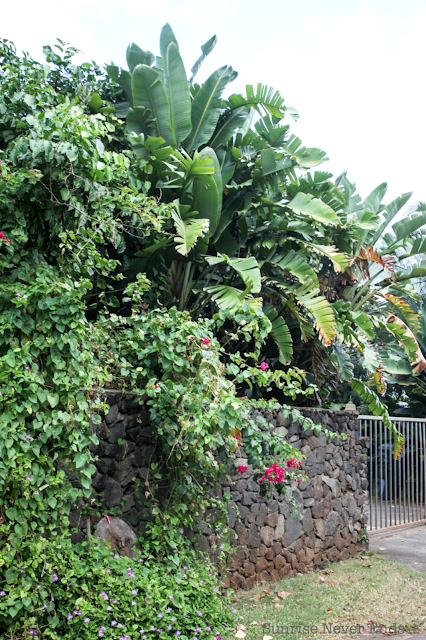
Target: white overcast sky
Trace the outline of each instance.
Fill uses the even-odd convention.
[[[22,0],[18,3],[3,3],[0,37],[12,39],[19,49],[26,49],[38,60],[43,61],[42,45],[54,43],[57,37],[69,42],[83,52],[81,59],[94,59],[100,64],[111,62],[125,66],[126,45],[132,41],[159,55],[159,36],[162,25],[168,21],[174,29],[189,76],[191,66],[200,53],[199,47],[213,34],[218,35],[218,44],[199,72],[199,81],[224,64],[231,64],[240,74],[228,88],[230,93],[244,90],[244,85],[262,82],[280,90],[287,104],[297,108],[301,117],[294,129],[305,145],[324,149],[331,160],[320,167],[337,174],[346,169],[350,180],[355,181],[363,198],[381,182],[389,183],[386,202],[407,191],[414,191],[411,201],[426,201],[425,47],[426,3],[413,0],[297,0],[144,0],[74,0],[70,3],[47,0]]]

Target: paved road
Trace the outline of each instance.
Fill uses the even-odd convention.
[[[370,537],[369,549],[380,555],[392,560],[409,565],[418,571],[426,573],[426,525],[424,525],[413,529],[397,531],[380,538]]]

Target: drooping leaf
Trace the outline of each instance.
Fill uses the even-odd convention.
[[[245,292],[230,286],[222,285],[216,285],[205,289],[212,294],[212,297],[220,308],[227,309],[238,309],[245,303],[255,308],[262,308],[262,298],[253,298],[245,293]]]
[[[184,221],[177,212],[172,212],[172,216],[176,226],[177,234],[174,239],[176,251],[182,255],[187,256],[196,243],[198,239],[202,237],[208,233],[209,221],[205,219],[188,219]]]
[[[268,317],[272,324],[271,335],[278,347],[280,353],[279,358],[280,362],[285,365],[289,364],[293,355],[292,340],[289,328],[282,317],[278,315],[278,313],[271,304],[266,304],[263,309],[264,314]]]
[[[312,195],[299,192],[286,206],[296,212],[301,213],[321,222],[328,224],[335,225],[339,223],[339,219],[335,212],[327,205],[320,200],[313,197]]]
[[[308,281],[314,282],[317,287],[318,283],[317,275],[314,270],[309,264],[303,254],[290,250],[283,258],[281,253],[274,256],[272,262],[282,269],[290,272],[294,276],[303,284]]]
[[[397,459],[400,455],[403,449],[405,441],[404,439],[393,423],[389,415],[386,405],[382,403],[375,392],[368,388],[364,382],[355,378],[351,378],[350,383],[354,391],[360,395],[374,415],[381,418],[384,424],[394,437],[394,458]]]
[[[333,351],[335,355],[336,359],[336,363],[338,367],[340,379],[345,381],[349,381],[353,377],[353,373],[354,367],[352,360],[347,350],[344,345],[335,342],[333,345]]]
[[[315,244],[311,244],[312,248],[316,251],[328,257],[333,264],[335,272],[344,272],[348,266],[348,260],[345,254],[340,252],[333,246],[328,246]]]
[[[250,289],[252,293],[259,293],[261,289],[261,276],[259,266],[256,259],[254,257],[242,258],[231,258],[228,256],[223,254],[217,257],[209,256],[205,258],[210,265],[217,264],[226,263],[232,267],[240,276],[246,286]]]

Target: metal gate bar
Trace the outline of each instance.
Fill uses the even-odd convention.
[[[368,526],[370,531],[401,527],[405,525],[426,522],[426,419],[391,417],[392,421],[405,439],[404,449],[397,460],[393,457],[394,438],[384,425],[381,417],[360,415],[360,434],[370,439],[370,451],[367,469],[369,484],[369,515]]]

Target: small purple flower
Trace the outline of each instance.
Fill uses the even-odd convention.
[[[208,573],[208,575],[210,578],[213,574],[212,573]]]
[[[187,575],[185,574],[182,575],[184,576],[182,577],[187,578]]]
[[[113,626],[117,625],[117,623],[114,619],[111,623],[112,627]]]
[[[31,476],[27,475],[26,478],[26,480],[30,481],[31,480]]]
[[[172,630],[172,625],[168,625],[168,630]]]
[[[36,636],[37,636],[37,632],[35,630],[31,629],[29,633],[31,634],[29,635]]]
[[[115,598],[112,602],[112,604],[117,604],[117,600]]]
[[[163,630],[161,628],[157,628],[157,630],[156,631],[161,634]]]
[[[173,599],[173,595],[169,595],[169,597],[168,595],[169,599]]]
[[[107,568],[106,571],[108,574],[112,571],[111,570],[110,568]]]
[[[196,633],[202,633],[202,631],[200,627],[198,627],[195,629]]]
[[[19,297],[21,295],[20,292],[17,292],[15,295],[15,297]]]
[[[39,495],[39,491],[37,489],[35,492],[35,495]]]
[[[115,558],[113,559],[118,559],[120,556],[117,554],[116,553],[113,557]]]
[[[171,621],[174,622],[175,620],[174,616],[173,618],[172,616]]]
[[[57,582],[58,580],[57,574],[55,573],[53,573],[52,576],[52,583]]]
[[[109,600],[109,598],[107,594],[103,591],[104,592],[100,592],[102,593],[100,594],[103,599],[107,601]]]
[[[20,570],[21,568],[21,572],[22,574],[26,573],[26,571],[24,565],[21,565]]]
[[[131,593],[133,594],[131,595],[137,595],[137,591],[133,589]]]
[[[164,616],[163,615],[162,613],[159,613],[157,617],[160,619]]]
[[[48,605],[46,603],[42,605],[44,606],[43,607],[46,609],[47,609]]]
[[[27,441],[31,439],[31,437],[28,433],[25,437],[25,438]]]
[[[132,601],[131,605],[134,606],[136,606],[137,603],[134,601]]]
[[[25,365],[24,369],[26,370],[30,370],[30,366],[29,365]]]
[[[177,553],[177,550],[175,549],[174,548],[173,553]]]
[[[187,617],[187,613],[185,613],[184,612],[183,617]]]
[[[168,612],[171,612],[172,610],[169,606],[167,609]]]
[[[123,626],[121,623],[118,623],[117,627],[120,628]]]
[[[69,621],[72,620],[73,617],[71,613],[70,612],[67,616],[67,620]]]
[[[182,528],[178,531],[182,534],[184,533],[184,529]]]
[[[209,626],[205,626],[205,630],[209,632],[211,631],[211,628]]]
[[[183,567],[184,570],[187,570],[188,568],[185,564]]]
[[[41,585],[39,584],[35,586],[37,587],[35,588],[41,588]]]
[[[156,630],[154,626],[151,625],[150,629],[151,631],[155,631]]]
[[[204,582],[204,580],[200,580],[200,584],[203,584]]]
[[[112,611],[112,608],[109,604],[106,609],[108,611]]]
[[[73,613],[73,615],[82,615],[77,611],[79,610],[74,610]]]
[[[84,623],[89,623],[90,621],[90,619],[86,617],[85,619],[84,617]]]
[[[203,615],[201,611],[199,609],[198,611],[198,615],[201,616]]]
[[[26,299],[29,297],[25,294],[24,293],[22,297],[25,299]]]
[[[178,629],[178,631],[176,631],[176,635],[179,636],[181,635],[181,633]]]
[[[5,591],[0,591],[0,597],[4,597],[6,595]]]

